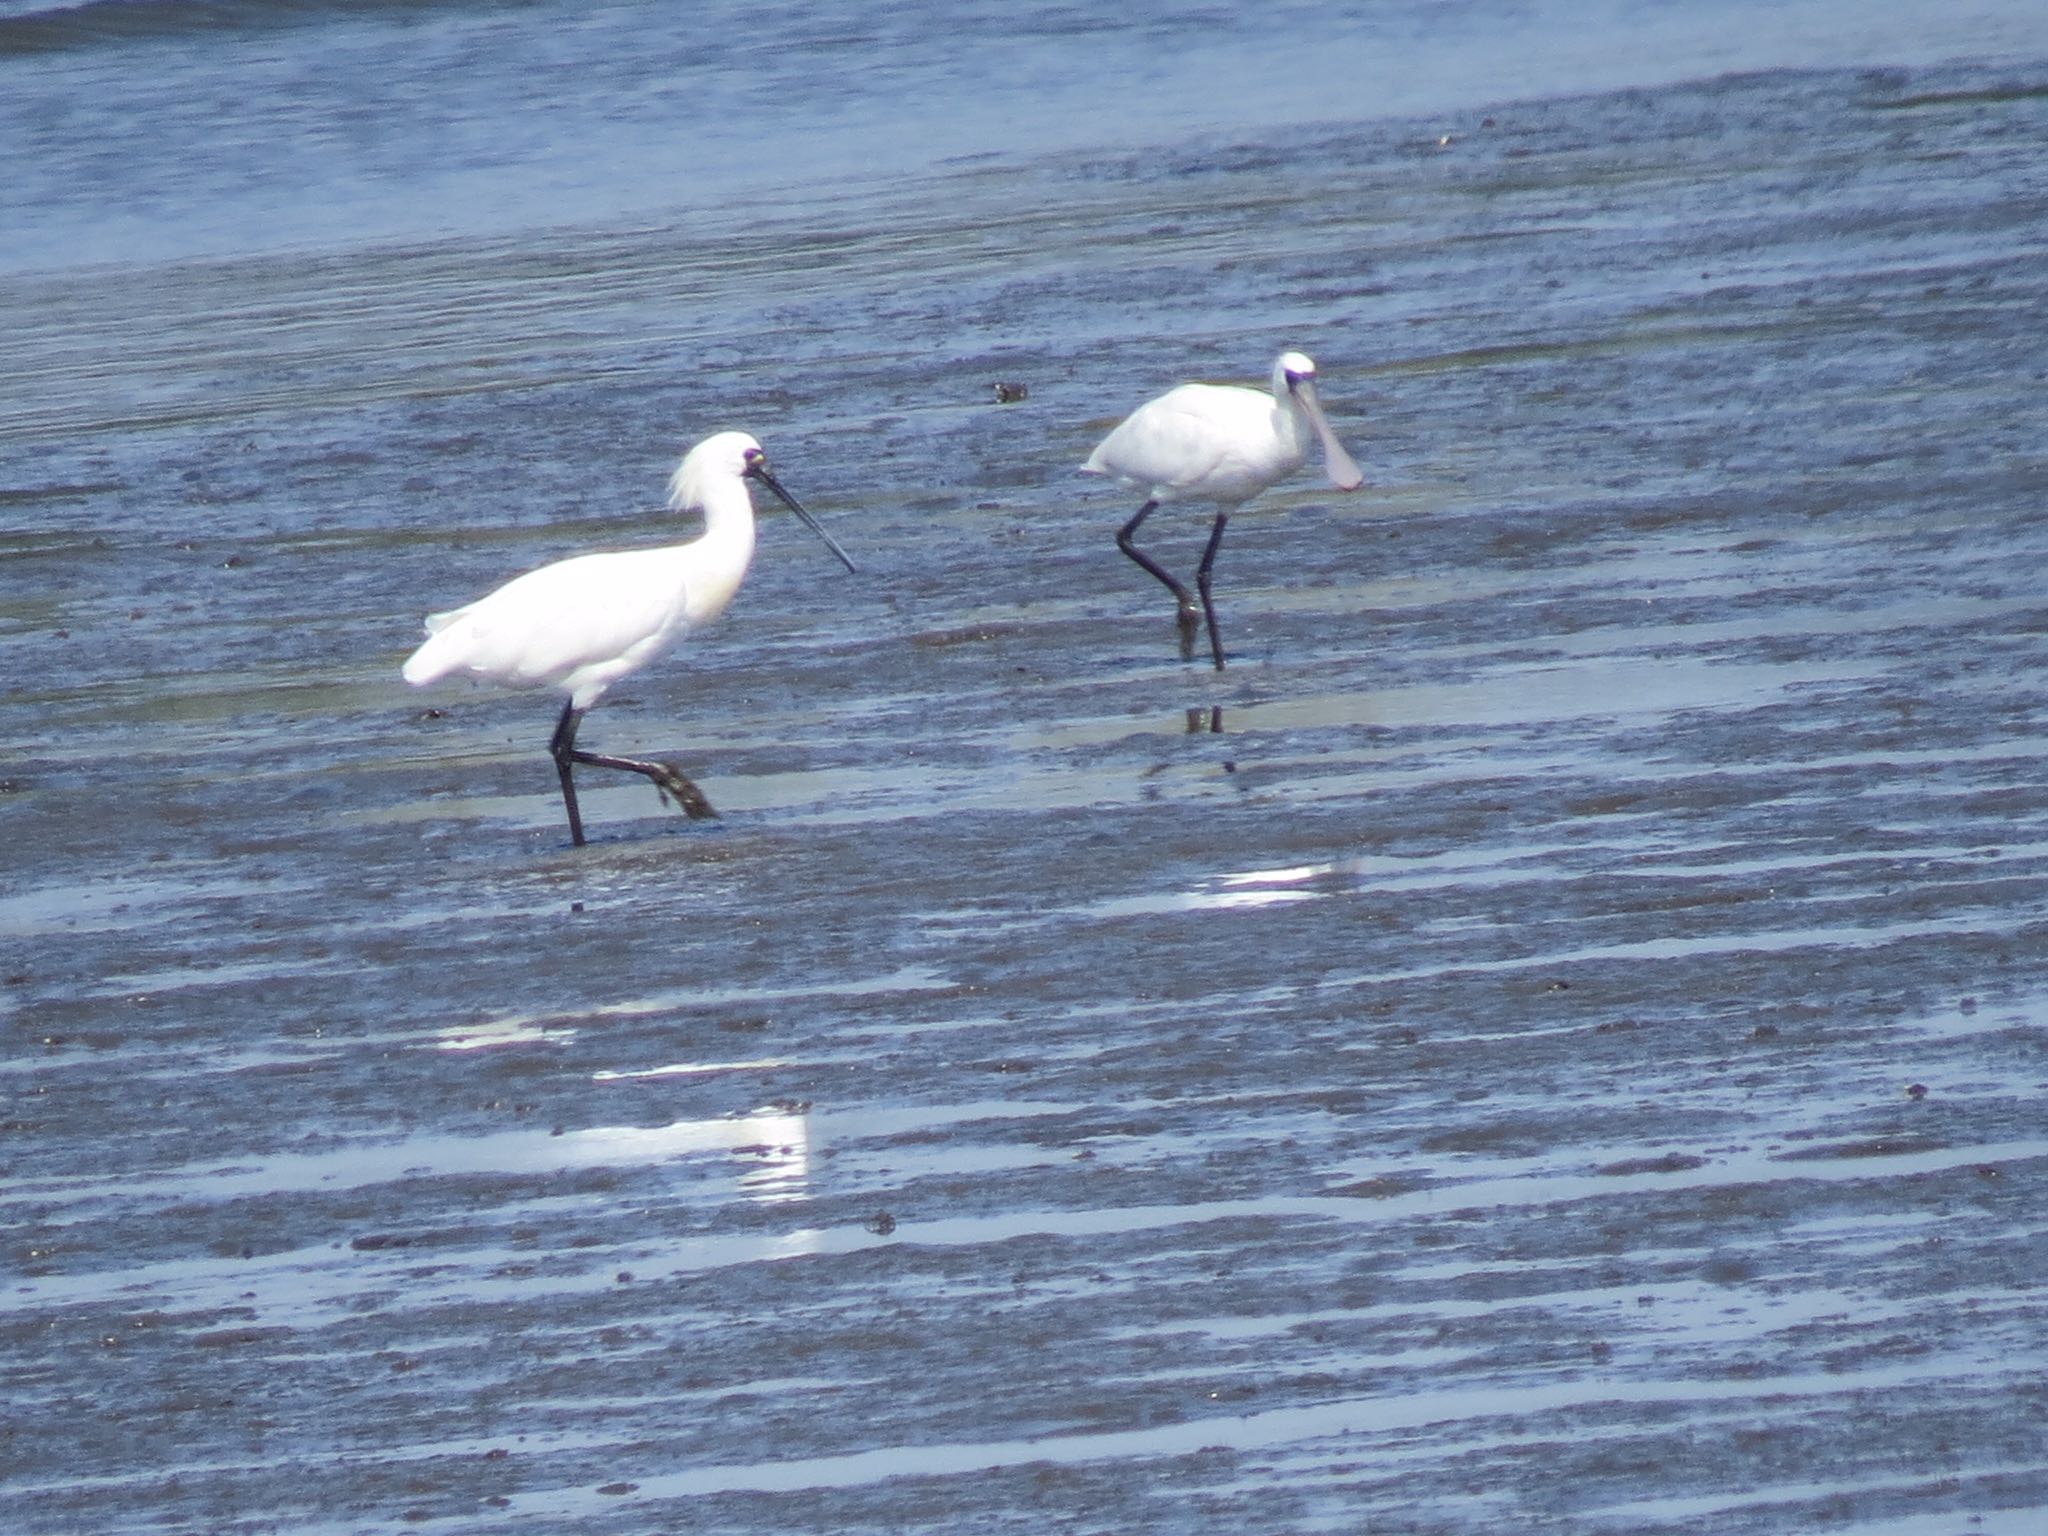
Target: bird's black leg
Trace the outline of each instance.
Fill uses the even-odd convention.
[[[578,759],[573,743],[583,711],[576,709],[572,702],[566,704],[548,748],[557,768],[573,845],[581,847],[585,842],[572,774],[572,763]]]
[[[1143,522],[1160,503],[1154,498],[1148,500],[1120,530],[1117,536],[1118,547],[1129,557],[1169,589],[1176,599],[1183,660],[1192,659],[1194,638],[1199,619],[1195,602],[1187,588],[1150,557],[1135,546],[1132,537]]]
[[[648,778],[664,798],[673,800],[690,819],[716,818],[716,813],[698,787],[673,763],[646,761],[595,753],[575,748],[574,739],[584,711],[574,708],[573,704],[566,705],[548,748],[557,766],[573,844],[579,847],[586,845],[572,774],[573,763],[637,773]]]
[[[673,763],[641,760],[586,752],[580,749],[572,752],[572,761],[581,764],[637,773],[647,777],[665,798],[672,799],[690,819],[716,818],[717,814],[699,788]]]
[[[548,748],[557,765],[573,844],[580,847],[586,844],[572,776],[572,764],[577,764],[638,773],[649,779],[665,799],[672,799],[690,819],[716,818],[716,813],[698,787],[673,763],[648,761],[594,753],[576,748],[573,742],[584,711],[567,704]]]
[[[1214,560],[1221,542],[1228,518],[1228,512],[1222,512],[1217,516],[1197,572],[1197,582],[1212,649],[1215,668],[1220,671],[1225,667],[1224,654],[1211,595],[1211,574]]]

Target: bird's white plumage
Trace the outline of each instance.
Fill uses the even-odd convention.
[[[403,666],[404,680],[421,686],[458,672],[515,686],[545,686],[565,690],[580,709],[590,707],[612,683],[658,657],[695,626],[710,621],[727,603],[738,582],[728,582],[723,601],[691,603],[695,546],[584,555],[528,572],[467,607],[428,617],[429,638]]]
[[[612,684],[659,657],[684,635],[718,618],[735,596],[751,561],[756,540],[749,478],[764,484],[853,571],[853,561],[770,472],[759,444],[745,433],[724,432],[702,441],[686,455],[670,481],[670,505],[678,510],[701,510],[706,524],[702,536],[686,544],[572,557],[519,576],[474,603],[427,618],[428,638],[401,667],[406,682],[421,686],[458,672],[516,686],[550,686],[569,694],[550,742],[573,845],[585,842],[573,770],[578,765],[640,774],[694,819],[716,815],[706,798],[674,763],[588,751],[575,745],[581,718]]]
[[[1315,394],[1315,364],[1304,354],[1288,351],[1275,360],[1271,394],[1240,386],[1184,384],[1138,408],[1107,436],[1083,465],[1084,471],[1122,478],[1156,500],[1195,499],[1234,508],[1301,467],[1312,439],[1321,441],[1330,482],[1345,490],[1363,483],[1358,468],[1331,431]]]
[[[1122,551],[1170,590],[1175,598],[1184,659],[1191,657],[1197,617],[1196,601],[1183,582],[1133,542],[1138,529],[1161,503],[1177,499],[1208,501],[1217,509],[1196,577],[1202,619],[1206,620],[1215,666],[1224,669],[1225,655],[1211,594],[1211,573],[1224,530],[1234,509],[1302,466],[1312,437],[1321,443],[1327,476],[1339,489],[1357,489],[1364,477],[1327,422],[1316,394],[1314,364],[1306,355],[1291,351],[1280,354],[1273,367],[1270,395],[1244,387],[1184,384],[1141,406],[1109,433],[1081,467],[1087,472],[1113,476],[1143,490],[1146,500],[1117,534]]]
[[[1133,413],[1099,445],[1084,466],[1087,471],[1120,477],[1159,499],[1197,499],[1238,504],[1301,465],[1305,447],[1288,429],[1288,419],[1270,396],[1245,388],[1192,383],[1176,388]]]
[[[728,432],[706,439],[688,454],[671,481],[671,506],[704,513],[705,534],[684,545],[576,556],[521,575],[470,605],[427,618],[428,639],[403,665],[404,680],[422,686],[458,672],[514,686],[546,686],[563,690],[577,709],[590,708],[612,684],[665,653],[684,635],[716,619],[730,603],[746,574],[755,546],[753,510],[745,479],[750,453],[759,456],[759,445],[745,433]]]

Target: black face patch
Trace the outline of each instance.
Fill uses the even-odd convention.
[[[1286,370],[1284,374],[1285,380],[1290,391],[1296,389],[1306,379],[1313,376],[1296,372],[1292,370]]]

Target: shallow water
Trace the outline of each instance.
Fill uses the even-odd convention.
[[[2019,62],[1786,71],[1224,138],[1180,153],[1057,146],[903,174],[713,233],[654,218],[80,270],[19,269],[0,290],[16,386],[0,406],[7,1038],[0,1493],[26,1531],[1273,1530],[1950,1533],[2026,1529],[2048,1504],[2042,1381],[2048,869],[2043,344],[2047,49]],[[567,847],[538,698],[397,683],[419,616],[572,549],[662,538],[662,477],[690,439],[744,425],[864,568],[851,579],[784,517],[722,628],[606,699],[585,739],[686,761],[724,819],[687,824],[638,782],[585,788],[592,847]],[[1369,489],[1345,498],[1304,475],[1234,521],[1217,570],[1229,671],[1179,662],[1169,604],[1110,542],[1128,499],[1071,469],[1119,412],[1182,376],[1258,379],[1284,343],[1308,345]],[[1193,563],[1205,519],[1167,511],[1147,526],[1172,560]]]

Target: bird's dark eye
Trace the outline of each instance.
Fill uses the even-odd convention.
[[[1292,370],[1286,370],[1284,377],[1289,388],[1293,389],[1297,387],[1309,376]]]

